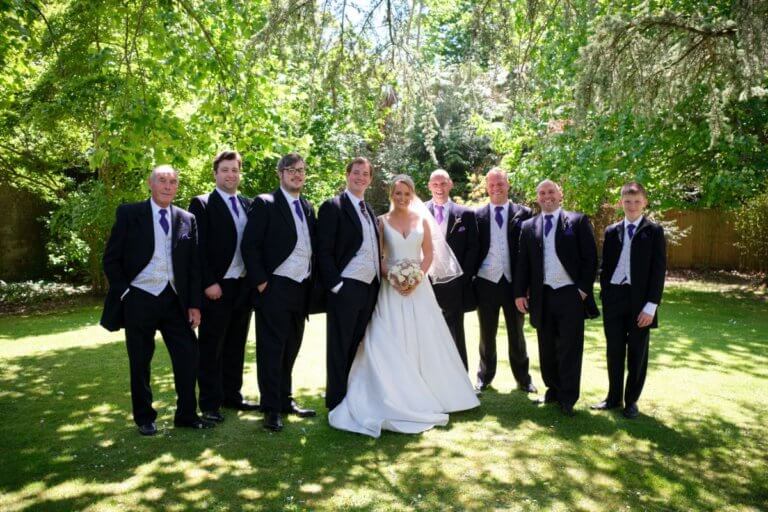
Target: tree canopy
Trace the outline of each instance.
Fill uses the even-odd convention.
[[[250,195],[276,187],[275,163],[283,152],[300,151],[310,167],[305,193],[316,202],[333,194],[343,182],[343,164],[353,155],[364,154],[375,160],[378,180],[399,172],[411,173],[420,185],[438,165],[451,171],[459,194],[469,194],[476,176],[499,162],[509,169],[515,197],[531,199],[535,182],[547,176],[564,182],[568,205],[592,213],[615,196],[621,182],[634,177],[648,184],[654,208],[706,206],[736,207],[764,192],[768,165],[768,43],[768,2],[755,0],[610,2],[597,0],[417,1],[293,0],[51,0],[0,0],[0,180],[28,189],[51,202],[51,259],[60,270],[89,275],[94,285],[103,286],[99,258],[117,204],[144,197],[147,171],[158,163],[170,163],[182,171],[179,205],[210,187],[212,155],[224,148],[237,148],[244,156],[244,192]]]

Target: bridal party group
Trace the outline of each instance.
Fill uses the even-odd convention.
[[[586,215],[562,209],[563,188],[547,178],[535,186],[537,210],[510,201],[507,170],[494,166],[485,175],[487,203],[473,210],[452,200],[452,177],[440,168],[429,177],[430,200],[421,203],[411,178],[401,174],[390,181],[390,209],[378,216],[365,198],[375,170],[368,159],[356,156],[345,167],[346,188],[316,208],[301,194],[310,170],[299,153],[286,154],[277,163],[278,188],[250,199],[239,193],[243,161],[236,151],[222,151],[212,160],[212,191],[193,198],[186,210],[174,203],[182,175],[170,165],[157,166],[148,176],[149,199],[119,206],[102,260],[109,287],[100,324],[110,331],[125,330],[133,420],[142,436],[158,433],[149,375],[159,330],[170,355],[177,398],[174,426],[208,430],[225,421],[224,409],[262,412],[264,429],[281,432],[285,415],[312,417],[317,412],[298,403],[292,392],[292,374],[309,314],[326,314],[326,375],[325,402],[331,427],[376,437],[384,430],[412,434],[448,423],[448,413],[475,408],[497,374],[497,329],[503,312],[510,367],[519,392],[531,394],[533,404],[557,406],[565,417],[572,417],[580,394],[585,320],[601,317],[593,292],[598,273],[608,375],[607,395],[593,410],[619,409],[626,418],[635,419],[648,365],[650,329],[655,328],[665,280],[666,244],[663,229],[646,215],[647,192],[639,182],[626,182],[617,197],[624,217],[604,230],[600,256],[592,226]],[[246,343],[255,312],[258,403],[242,395]],[[479,363],[470,380],[464,322],[467,313],[476,314],[479,326]],[[523,325],[527,316],[536,333],[543,391],[541,395],[532,376]]]

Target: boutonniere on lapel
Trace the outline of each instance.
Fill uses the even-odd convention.
[[[463,232],[466,228],[460,223],[462,223],[462,219],[460,215],[454,215],[454,223],[452,229],[452,231]]]
[[[643,240],[647,239],[648,237],[648,233],[644,231],[643,231],[639,233],[639,238]]]
[[[563,222],[563,232],[564,236],[574,236],[574,233],[573,228],[568,219],[564,219]]]

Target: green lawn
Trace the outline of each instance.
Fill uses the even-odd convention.
[[[768,304],[728,286],[691,282],[669,284],[660,313],[661,329],[653,333],[648,381],[640,404],[641,418],[630,422],[616,413],[594,413],[586,406],[604,397],[607,381],[600,321],[588,322],[581,398],[575,419],[564,418],[555,407],[534,407],[514,386],[502,342],[496,388],[483,393],[480,409],[452,416],[449,425],[414,437],[387,433],[377,440],[330,429],[321,400],[324,382],[324,317],[313,316],[293,375],[299,402],[322,411],[318,417],[306,420],[290,418],[281,434],[264,432],[259,414],[230,412],[223,426],[203,433],[171,428],[174,398],[168,354],[160,341],[154,358],[153,379],[160,434],[152,438],[140,438],[130,418],[127,359],[121,333],[108,333],[96,325],[101,307],[89,302],[69,311],[0,318],[0,510],[316,510],[339,509],[366,510],[768,510]],[[477,365],[477,321],[472,314],[466,319],[471,368]],[[245,393],[258,399],[251,341]],[[534,382],[541,387],[535,336],[527,330]]]

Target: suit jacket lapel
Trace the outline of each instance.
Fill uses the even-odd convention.
[[[647,227],[649,225],[649,221],[648,221],[646,216],[643,216],[642,220],[641,221],[638,225],[635,231],[633,236],[633,240],[634,240],[636,236],[640,233],[640,231]]]
[[[142,232],[142,237],[146,242],[141,246],[148,248],[144,260],[145,261],[144,266],[149,263],[154,253],[155,240],[154,229],[154,220],[152,207],[149,198],[144,204],[143,212],[142,215],[144,219],[141,224]]]
[[[235,240],[237,239],[237,229],[231,213],[230,206],[216,189],[209,195],[209,207],[218,210],[218,215],[224,219],[224,221],[230,229]],[[245,211],[242,207],[241,209],[241,214]]]
[[[456,217],[454,215],[449,202],[444,205],[444,222],[448,221],[447,222],[446,229],[446,236],[452,232],[455,226]]]
[[[543,214],[539,214],[536,219],[534,223],[534,236],[538,245],[539,249],[543,249],[543,230],[544,216]]]
[[[512,202],[510,202],[508,206],[507,213],[507,237],[509,240],[517,220],[516,215],[519,210],[516,210]]]
[[[347,214],[351,219],[357,228],[361,237],[363,236],[363,228],[358,214],[357,213],[357,205],[353,204],[347,193],[343,192],[341,195],[341,202],[342,208]]]
[[[556,219],[555,246],[556,248],[560,247],[564,231],[568,222],[568,218],[565,211],[561,210],[560,214],[558,219]]]
[[[296,225],[293,214],[286,198],[284,194],[279,187],[273,194],[274,200],[280,212],[283,216],[285,221],[294,229],[294,235]]]

